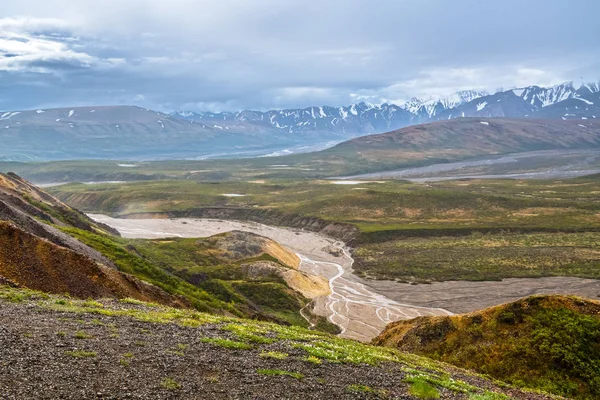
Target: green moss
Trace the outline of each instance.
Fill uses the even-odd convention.
[[[23,288],[14,288],[7,286],[0,286],[0,299],[3,299],[13,303],[19,303],[30,300],[48,299],[50,296],[44,293]],[[67,300],[61,299],[62,302]]]
[[[409,393],[414,396],[420,399],[440,399],[440,393],[438,389],[431,385],[423,379],[416,378],[411,381],[409,389]]]
[[[320,365],[322,364],[322,360],[319,358],[315,356],[306,356],[308,357],[304,357],[303,360],[312,364],[316,365]]]
[[[76,358],[92,358],[97,356],[97,353],[93,351],[76,350],[78,351],[66,351],[65,354],[66,355]]]
[[[252,346],[246,343],[232,340],[228,339],[218,338],[201,338],[201,342],[210,344],[224,348],[228,349],[239,350],[248,350],[253,348]]]
[[[504,395],[504,394],[486,391],[487,392],[481,393],[476,393],[472,394],[469,396],[469,400],[511,400],[511,397]]]
[[[65,305],[54,302],[41,302],[42,307],[62,312],[93,314],[115,317],[126,317],[133,318],[139,321],[151,323],[175,323],[182,326],[197,327],[206,323],[225,322],[234,320],[229,318],[203,313],[194,312],[189,310],[177,309],[165,307],[156,307],[151,304],[149,309],[108,309],[110,308],[85,307],[83,302],[76,300],[69,300]]]
[[[161,381],[161,385],[164,389],[171,390],[177,390],[181,388],[181,384],[179,383],[175,380],[171,378],[165,378]]]
[[[90,335],[85,332],[81,331],[79,331],[74,334],[74,338],[79,339],[90,339],[94,337]]]
[[[370,347],[369,351],[365,351],[365,345],[360,344],[351,341],[347,341],[340,339],[317,340],[313,340],[308,343],[297,342],[292,345],[295,347],[303,350],[310,356],[334,362],[375,365],[384,361],[392,361],[395,355],[385,348],[377,347]]]
[[[120,299],[119,301],[125,304],[142,305],[144,305],[150,307],[154,306],[155,307],[159,307],[159,305],[155,303],[144,302],[136,299],[128,298],[122,298],[124,299]]]
[[[443,388],[460,393],[467,393],[475,391],[477,388],[465,382],[453,379],[445,373],[437,374],[412,371],[410,376],[404,380],[409,383],[425,382],[434,386]]]
[[[288,353],[279,352],[275,351],[270,351],[266,352],[262,352],[259,357],[266,358],[270,358],[280,360],[286,359],[289,355]]]
[[[90,307],[103,308],[103,304],[99,302],[89,299],[83,303],[83,306],[88,307]]]
[[[273,369],[258,369],[257,372],[258,374],[270,376],[289,376],[296,379],[303,379],[304,375],[300,373],[292,372],[283,370]]]

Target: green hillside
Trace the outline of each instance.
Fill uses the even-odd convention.
[[[373,342],[379,345],[391,346],[479,372],[518,386],[536,388],[574,399],[596,399],[600,397],[600,303],[576,297],[552,296],[534,296],[511,303],[468,314],[449,317],[421,317],[411,320],[392,323]]]

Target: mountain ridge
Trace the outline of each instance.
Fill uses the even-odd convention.
[[[545,113],[545,118],[555,118],[572,119],[568,112],[560,113],[567,107],[567,103],[559,104],[574,98],[589,106],[596,104],[587,97],[595,97],[600,91],[600,83],[585,83],[576,88],[572,81],[550,87],[530,86],[492,93],[476,90],[463,90],[448,96],[430,97],[425,99],[414,97],[404,103],[398,104],[385,102],[379,105],[362,102],[340,107],[324,106],[312,106],[304,108],[262,111],[246,110],[235,112],[204,112],[182,111],[169,113],[170,115],[192,121],[245,121],[249,120],[269,124],[275,128],[295,133],[327,128],[342,136],[363,136],[384,129],[395,130],[406,126],[462,117],[489,117],[540,118],[536,114],[546,107],[557,106],[551,114]],[[590,119],[596,118],[595,108],[587,114]]]
[[[600,147],[600,121],[596,120],[581,121],[545,120],[505,118],[459,118],[448,120],[442,120],[426,124],[411,126],[385,133],[354,138],[318,153],[292,156],[285,161],[304,160],[306,166],[314,168],[326,164],[334,166],[345,165],[341,176],[349,176],[428,164],[463,160],[471,157],[490,156],[531,151],[567,149],[591,149]]]

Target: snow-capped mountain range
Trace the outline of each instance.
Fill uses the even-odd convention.
[[[600,83],[583,84],[577,88],[571,81],[548,88],[532,86],[489,94],[488,92],[474,90],[462,91],[448,97],[424,99],[414,98],[402,105],[385,103],[380,105],[360,103],[342,107],[316,106],[299,109],[287,109],[283,110],[226,112],[219,113],[183,111],[172,113],[173,117],[183,118],[193,123],[200,123],[212,127],[224,129],[231,124],[248,124],[261,126],[299,136],[310,136],[320,133],[329,137],[336,136],[342,139],[394,130],[411,125],[463,117],[498,117],[554,119],[594,119],[600,116]]]
[[[476,91],[466,91],[444,98],[414,99],[404,104],[387,104],[376,105],[360,103],[342,107],[325,106],[283,110],[212,113],[183,112],[168,114],[132,106],[75,107],[52,109],[0,111],[0,160],[11,161],[98,158],[129,159],[162,159],[236,157],[249,157],[315,151],[356,137],[388,132],[416,124],[466,117],[483,118],[505,118],[572,120],[577,127],[587,128],[591,121],[600,117],[600,83],[575,86],[571,82],[549,88],[533,86],[490,94]]]

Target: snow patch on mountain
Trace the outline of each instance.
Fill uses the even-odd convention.
[[[0,116],[0,120],[4,120],[9,119],[14,116],[20,114],[20,112],[5,112]]]
[[[533,86],[522,89],[521,95],[519,96],[529,103],[534,106],[543,108],[574,97],[577,93],[577,89],[573,86],[572,82],[568,82],[548,88],[544,88],[537,86]]]

